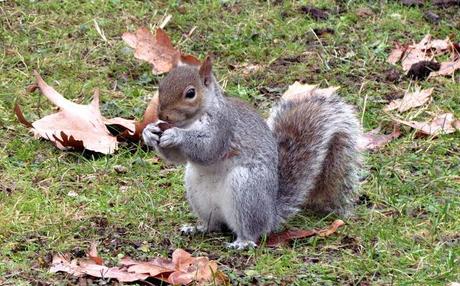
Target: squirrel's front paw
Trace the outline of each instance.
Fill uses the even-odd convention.
[[[258,245],[254,242],[250,240],[242,240],[238,239],[231,243],[227,243],[226,246],[227,248],[241,250],[258,247],[256,246]]]
[[[168,130],[164,131],[160,138],[159,146],[162,148],[169,148],[177,146],[181,141],[181,136],[180,131],[178,128],[174,127],[175,128],[166,129]]]
[[[144,129],[142,133],[143,140],[146,145],[149,146],[153,147],[157,147],[160,141],[160,137],[162,133],[161,129],[159,128],[158,123],[149,123]]]

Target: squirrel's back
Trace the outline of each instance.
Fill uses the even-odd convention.
[[[328,96],[313,91],[313,95],[299,98],[283,99],[273,110],[268,122],[278,141],[279,163],[279,170],[278,214],[283,221],[301,208],[323,213],[333,212],[343,215],[347,213],[351,208],[358,182],[357,175],[360,164],[360,156],[357,146],[357,141],[361,133],[360,125],[351,106],[345,103],[335,94]]]

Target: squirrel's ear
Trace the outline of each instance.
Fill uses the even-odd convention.
[[[208,55],[202,64],[200,68],[199,73],[204,85],[207,87],[209,86],[211,82],[212,72],[212,62],[211,57],[212,56]]]

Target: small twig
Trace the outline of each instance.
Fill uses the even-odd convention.
[[[104,32],[99,26],[96,20],[97,19],[93,19],[94,25],[96,30],[101,37],[106,43],[110,45],[110,44],[105,35]]]
[[[164,19],[159,26],[161,29],[165,29],[163,28],[168,24],[172,17],[171,13],[170,15],[169,13]]]
[[[365,113],[367,105],[368,93],[366,93],[365,96],[364,100],[363,109],[361,117],[361,124],[363,124],[364,118]],[[366,80],[365,82],[364,80],[360,87],[358,94],[358,96],[360,96],[364,87],[365,83],[366,85]]]
[[[317,40],[321,46],[323,50],[326,55],[326,56],[330,56],[329,54],[322,43],[322,42],[315,32],[311,27],[310,29],[311,31],[314,35]],[[323,61],[323,63],[327,68],[328,69],[330,70],[331,69],[329,65],[328,65],[326,61]],[[320,57],[321,59],[321,56]]]

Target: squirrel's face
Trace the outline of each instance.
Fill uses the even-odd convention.
[[[167,122],[179,127],[185,126],[197,119],[198,119],[203,109],[204,100],[206,89],[209,87],[211,74],[211,61],[207,58],[201,67],[189,66],[179,66],[170,71],[166,77],[160,81],[159,88],[159,119]]]

